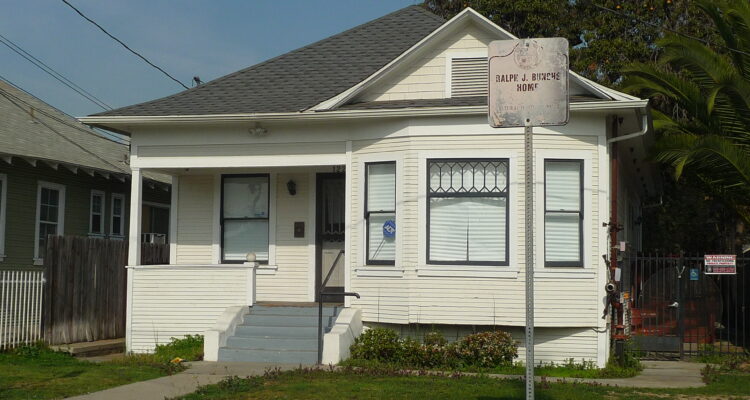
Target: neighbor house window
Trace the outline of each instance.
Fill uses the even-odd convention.
[[[255,174],[253,175],[227,175],[222,177],[222,210],[221,217],[222,239],[222,262],[244,262],[248,253],[255,253],[257,261],[267,264],[269,255],[269,174]]]
[[[100,235],[104,234],[104,216],[105,192],[97,190],[92,190],[90,200],[90,220],[89,233],[93,235]]]
[[[40,260],[44,259],[48,235],[60,235],[64,233],[65,192],[65,187],[62,185],[44,182],[38,183],[37,204],[37,216],[35,250],[35,259]]]
[[[427,187],[427,262],[431,264],[475,265],[508,265],[508,159],[433,159],[427,161],[428,178]]]
[[[120,237],[124,236],[124,209],[125,205],[124,196],[121,194],[113,193],[111,201],[111,216],[110,235]]]
[[[548,160],[544,163],[545,185],[544,222],[545,266],[554,267],[582,267],[583,253],[583,160]]]
[[[5,230],[7,195],[7,176],[4,174],[0,174],[0,261],[3,261],[5,254]]]
[[[391,265],[395,264],[395,243],[396,227],[395,223],[396,173],[396,162],[391,162],[365,163],[366,171],[366,191],[365,214],[367,236],[366,240],[367,248],[367,264],[378,264]]]

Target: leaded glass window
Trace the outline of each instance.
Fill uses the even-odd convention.
[[[508,265],[508,159],[431,159],[427,161],[428,179],[427,202],[428,227],[427,232],[427,261],[431,264],[474,265]]]

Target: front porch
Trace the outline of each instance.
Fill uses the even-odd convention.
[[[315,302],[321,282],[333,268],[327,288],[344,292],[348,287],[345,248],[349,233],[345,222],[350,212],[347,200],[350,187],[345,165],[334,165],[241,167],[233,168],[138,168],[133,171],[133,188],[130,221],[141,220],[140,191],[136,188],[145,171],[153,170],[172,175],[170,243],[170,262],[165,265],[139,265],[140,248],[129,248],[126,348],[131,352],[150,352],[157,345],[187,334],[202,334],[216,343],[213,348],[224,346],[238,324],[249,323],[239,314],[263,301],[299,304]],[[216,340],[210,339],[218,324],[224,326]],[[129,235],[136,238],[142,234],[135,228]]]

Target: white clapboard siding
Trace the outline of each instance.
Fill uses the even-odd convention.
[[[214,177],[210,175],[185,175],[180,178],[177,211],[177,235],[176,258],[177,264],[210,264],[214,262],[212,253],[214,217]]]
[[[272,274],[258,274],[257,293],[257,300],[262,301],[309,301],[308,277],[310,265],[308,245],[313,230],[309,221],[309,206],[310,186],[308,173],[277,173],[276,179],[276,271]],[[304,238],[294,238],[294,222],[305,222],[307,231]],[[290,195],[287,188],[287,183],[291,180],[296,183],[296,195]]]
[[[376,84],[366,90],[358,97],[357,101],[385,101],[411,99],[418,99],[441,98],[445,97],[446,72],[448,56],[452,53],[466,53],[487,52],[488,44],[496,38],[484,30],[471,26],[448,38],[441,40],[431,48],[412,60],[407,64],[389,74]]]
[[[252,273],[252,269],[244,266],[211,265],[203,266],[174,266],[147,266],[129,267],[129,273],[132,274],[130,292],[130,333],[128,350],[137,353],[152,352],[157,344],[167,343],[173,338],[181,338],[187,335],[202,334],[213,326],[219,316],[227,307],[234,306],[249,305],[250,291],[248,274]]]
[[[524,272],[523,185],[516,185],[515,204],[510,204],[510,218],[516,220],[516,231],[509,234],[516,237],[514,252],[516,264],[506,267],[486,267],[488,271],[515,270],[520,272],[513,278],[469,277],[446,277],[420,276],[418,270],[420,246],[426,246],[419,237],[419,226],[426,223],[424,215],[419,215],[419,199],[425,195],[419,192],[419,163],[426,162],[418,157],[420,153],[450,149],[456,151],[513,151],[519,155],[523,154],[523,143],[521,135],[472,135],[416,137],[357,141],[353,142],[352,176],[353,182],[352,202],[351,265],[352,270],[360,268],[363,237],[363,197],[360,171],[367,157],[399,154],[403,160],[402,173],[399,235],[401,241],[403,277],[360,276],[352,273],[352,290],[361,294],[361,299],[352,299],[352,306],[363,309],[363,321],[385,323],[451,324],[523,326],[525,319]],[[591,152],[592,188],[591,215],[590,258],[592,267],[586,275],[561,278],[538,278],[536,285],[536,325],[542,327],[597,327],[600,323],[602,301],[598,297],[601,260],[597,251],[599,238],[602,233],[598,223],[599,188],[598,183],[598,136],[537,135],[534,148],[543,150],[558,149]],[[515,168],[510,171],[510,181],[523,182],[523,159],[518,155]]]

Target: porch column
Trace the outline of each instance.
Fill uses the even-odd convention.
[[[132,168],[131,181],[130,206],[129,241],[128,264],[129,266],[141,265],[141,233],[142,203],[142,171],[138,168]]]
[[[176,174],[171,177],[171,192],[169,230],[169,264],[176,264],[177,246],[177,224],[179,192],[179,178]]]

